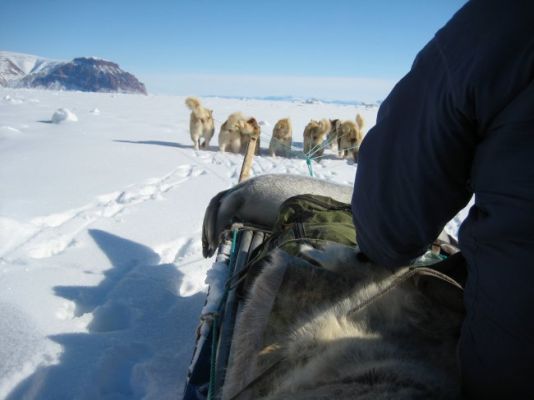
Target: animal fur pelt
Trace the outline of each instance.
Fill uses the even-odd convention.
[[[290,156],[291,151],[292,137],[292,127],[291,122],[289,118],[283,118],[278,121],[273,128],[273,132],[269,147],[269,154],[274,157],[277,155],[281,156],[286,157]]]
[[[328,196],[345,203],[350,203],[353,190],[352,186],[345,186],[309,177],[281,174],[272,174],[270,175],[262,175],[245,181],[228,190],[218,193],[210,202],[206,210],[204,217],[202,239],[204,257],[211,257],[216,250],[220,240],[221,233],[230,227],[233,222],[243,222],[271,229],[276,219],[280,205],[287,199],[296,195],[307,193]]]
[[[331,121],[327,119],[323,119],[319,121],[311,120],[306,126],[303,134],[304,138],[303,143],[303,150],[306,155],[311,157],[315,157],[322,156],[324,151],[323,142],[327,134],[331,129]]]
[[[208,109],[203,107],[198,99],[194,97],[188,97],[185,101],[186,106],[191,110],[190,121],[190,135],[194,145],[195,150],[199,150],[200,147],[205,148],[209,147],[209,143],[214,133],[214,129],[213,110]],[[200,145],[200,139],[204,137],[204,142]]]
[[[463,313],[449,307],[438,299],[425,296],[418,287],[416,279],[410,278],[391,288],[381,296],[376,296],[395,281],[396,275],[384,268],[359,259],[354,249],[339,245],[335,245],[322,250],[304,249],[305,257],[313,263],[275,251],[250,288],[245,305],[237,321],[232,346],[232,353],[223,390],[223,400],[229,400],[239,393],[238,400],[305,400],[334,399],[338,400],[433,399],[460,399],[459,373],[456,366],[455,351]],[[443,296],[462,299],[459,290],[440,281],[444,286]],[[246,385],[259,376],[258,380],[247,389]]]

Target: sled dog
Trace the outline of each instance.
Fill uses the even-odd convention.
[[[326,135],[331,129],[331,124],[329,119],[323,119],[319,121],[311,120],[306,126],[304,132],[304,137],[303,150],[306,155],[312,157],[317,157],[322,155],[324,151],[323,144]]]
[[[302,248],[305,259],[291,256],[279,250],[274,251],[249,290],[244,308],[238,317],[232,343],[232,353],[223,390],[223,400],[228,400],[237,395],[237,400],[334,399],[338,400],[361,399],[366,400],[407,399],[460,399],[460,386],[455,354],[463,312],[461,308],[450,307],[450,303],[427,295],[419,286],[420,280],[412,277],[401,281],[392,271],[361,259],[355,249],[340,245],[333,245],[322,249]],[[461,305],[461,290],[435,279],[442,288],[442,296]],[[404,268],[397,272],[403,273],[409,269]]]
[[[208,109],[203,107],[198,99],[194,97],[188,97],[185,101],[186,106],[191,110],[190,121],[190,133],[194,146],[195,150],[199,150],[200,147],[205,148],[209,148],[209,143],[214,133],[214,129],[213,110]],[[200,139],[204,137],[204,142],[200,145]]]
[[[296,195],[308,193],[332,197],[336,200],[347,203],[351,202],[353,187],[341,185],[309,177],[286,174],[269,174],[249,179],[225,191],[220,192],[210,201],[204,216],[202,239],[204,257],[211,257],[215,252],[219,243],[221,234],[224,230],[229,228],[233,222],[247,222],[254,225],[271,228],[275,222],[280,205],[287,199]]]
[[[331,128],[327,135],[327,141],[329,148],[335,151],[337,151],[338,147],[338,132],[340,121],[339,119],[332,119],[330,120]]]
[[[357,152],[357,148],[361,142],[362,139],[359,133],[360,132],[355,122],[351,120],[347,120],[339,123],[338,138],[338,157],[343,158],[353,157],[355,160],[355,155]]]
[[[244,152],[252,134],[258,137],[257,141],[256,154],[259,154],[259,143],[260,127],[255,118],[245,117],[241,112],[235,112],[230,115],[221,127],[219,135],[219,148],[221,152],[229,151],[235,153],[240,153]]]
[[[363,119],[358,113],[356,117],[356,122],[350,120],[344,121],[339,123],[338,132],[338,156],[342,158],[353,158],[356,162],[359,148],[363,139],[363,126],[364,124]]]
[[[259,124],[255,118],[251,117],[245,120],[242,125],[241,132],[241,146],[242,144],[241,152],[245,153],[252,136],[256,137],[256,144],[255,153],[256,155],[260,154],[260,141],[261,129]]]
[[[356,123],[359,129],[362,133],[363,135],[363,130],[365,123],[363,118],[358,112],[355,119],[356,121]]]
[[[272,157],[274,157],[277,155],[285,157],[289,157],[291,152],[292,136],[292,127],[291,122],[289,118],[280,119],[275,125],[273,131],[273,132],[269,147],[269,152]]]

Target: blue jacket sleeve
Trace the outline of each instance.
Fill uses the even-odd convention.
[[[352,205],[358,243],[362,251],[372,260],[385,266],[396,267],[407,263],[423,253],[451,218],[466,205],[472,194],[469,184],[470,169],[476,142],[476,128],[458,100],[465,97],[453,91],[447,64],[435,37],[418,55],[410,71],[395,87],[379,109],[376,125],[368,132],[360,148]]]

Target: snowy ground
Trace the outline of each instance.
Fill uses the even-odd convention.
[[[242,161],[242,155],[218,153],[216,136],[209,150],[195,152],[188,134],[189,114],[182,97],[145,96],[0,89],[0,399],[180,399],[193,346],[197,321],[206,293],[205,276],[212,262],[202,258],[200,235],[204,210],[213,195],[236,184]],[[203,103],[214,110],[217,129],[231,112],[241,111],[263,122],[262,146],[265,152],[274,123],[281,117],[292,118],[297,151],[302,146],[302,132],[309,119],[330,118],[354,119],[357,111],[363,115],[368,128],[374,124],[377,109],[343,105],[206,98]],[[352,185],[356,166],[327,152],[326,157],[314,165],[314,172],[320,178]],[[253,174],[278,173],[309,174],[304,159],[275,159],[263,154],[254,161]],[[77,121],[50,122],[58,108],[67,108],[75,114]]]

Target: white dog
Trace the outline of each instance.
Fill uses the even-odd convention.
[[[194,97],[187,97],[185,103],[191,111],[190,122],[190,133],[192,141],[193,141],[195,150],[199,150],[200,147],[208,149],[209,143],[214,133],[213,110],[208,109],[203,107],[198,99]],[[204,137],[204,142],[200,145],[200,139]]]

